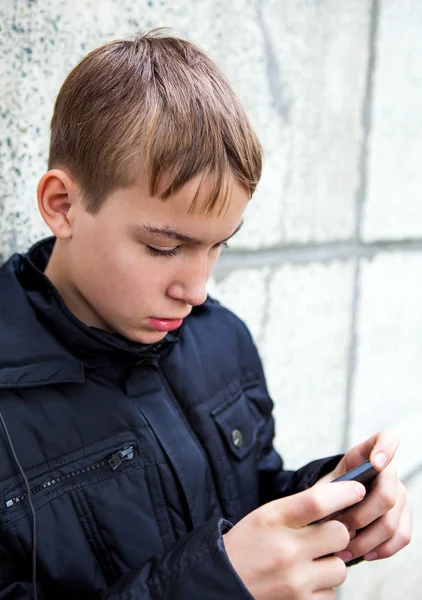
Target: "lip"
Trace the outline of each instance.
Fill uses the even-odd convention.
[[[175,330],[181,326],[183,322],[183,318],[174,319],[166,318],[157,318],[151,317],[147,319],[149,324],[155,330],[163,332]]]

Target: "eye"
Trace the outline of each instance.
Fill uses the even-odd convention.
[[[220,249],[225,249],[229,248],[229,246],[227,242],[221,242],[217,244],[216,243],[215,248]]]
[[[165,257],[175,256],[177,253],[177,246],[173,248],[167,249],[160,249],[156,247],[148,245],[146,245],[148,252],[154,256],[158,256]]]

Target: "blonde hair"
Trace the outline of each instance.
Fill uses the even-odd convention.
[[[73,69],[64,82],[57,97],[51,124],[51,138],[48,168],[68,168],[79,184],[83,193],[87,210],[95,215],[108,195],[117,188],[133,185],[146,177],[151,197],[158,195],[163,201],[176,192],[193,177],[199,176],[201,180],[212,177],[213,184],[206,210],[211,211],[217,204],[220,210],[225,201],[232,176],[247,187],[252,195],[261,176],[262,162],[262,149],[240,102],[215,64],[195,44],[166,34],[161,29],[139,37],[132,41],[120,40],[110,42],[91,52]]]

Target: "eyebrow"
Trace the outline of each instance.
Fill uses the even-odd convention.
[[[172,239],[186,243],[199,245],[203,243],[201,240],[195,237],[186,235],[170,228],[166,226],[162,227],[156,227],[145,224],[139,225],[138,223],[130,226],[130,231],[136,235],[144,233],[151,234],[164,239]],[[243,224],[243,219],[239,225],[231,235],[220,242],[221,243],[227,242],[229,240],[240,230]]]

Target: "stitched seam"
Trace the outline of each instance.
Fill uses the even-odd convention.
[[[151,480],[150,472],[150,468],[155,466],[153,465],[144,466],[145,470],[145,481],[150,502],[150,503],[159,534],[161,543],[163,547],[165,547],[164,540],[164,535],[162,531],[161,523],[157,513],[155,503],[153,500],[152,488],[150,484],[150,478]],[[141,443],[139,443],[139,452],[145,465],[145,458],[144,449]]]
[[[34,505],[36,511],[37,510],[46,504],[62,496],[67,493],[78,490],[88,485],[91,485],[105,480],[123,476],[128,473],[129,473],[144,469],[143,465],[135,466],[125,466],[125,470],[118,473],[114,472],[106,473],[101,476],[97,475],[95,479],[86,480],[86,479],[77,483],[63,485],[63,487],[43,493],[43,502]],[[23,518],[27,518],[29,513],[28,507],[16,509],[16,513],[11,509],[3,509],[4,515],[8,518],[8,522],[0,525],[0,530],[9,524],[16,523]],[[25,510],[25,512],[16,518],[13,518],[12,512],[17,515],[18,511]]]
[[[212,410],[211,413],[216,411],[217,415],[219,411],[236,402],[243,392],[245,392],[259,384],[259,379],[255,378],[255,379],[247,381],[241,380],[235,383],[231,382],[225,385],[213,394],[213,396],[208,399],[205,404],[208,406],[213,404],[213,403],[218,396],[223,396],[227,391],[234,390],[229,395],[229,397],[225,402],[223,397],[223,403]]]
[[[161,471],[157,468],[157,474],[160,482],[162,493],[162,498],[163,502],[162,507],[163,511],[167,518],[169,524],[171,528],[173,536],[173,540],[177,540],[177,535],[176,528],[172,514],[171,514],[166,501],[165,487]]]
[[[94,550],[99,551],[99,554],[94,554],[99,564],[103,564],[102,568],[108,584],[109,585],[114,582],[117,577],[117,573],[115,565],[112,559],[102,535],[96,517],[86,496],[82,488],[75,493],[79,496],[79,498],[81,505],[86,510],[86,514],[90,518],[86,520],[89,531],[93,534]],[[111,578],[109,575],[110,572]]]
[[[128,396],[130,400],[144,421],[148,423],[148,428],[151,434],[163,453],[168,459],[166,463],[171,470],[175,481],[178,486],[180,486],[180,492],[178,491],[182,505],[186,503],[187,511],[187,516],[190,522],[193,526],[195,512],[194,507],[190,505],[188,494],[184,491],[190,489],[186,485],[184,473],[177,472],[168,454],[155,430],[149,423],[148,417],[143,414],[141,409],[132,397]],[[161,373],[162,380],[166,382],[165,376]],[[161,538],[161,531],[160,536]]]
[[[78,520],[86,539],[90,550],[103,576],[105,581],[108,582],[107,572],[105,572],[103,563],[98,558],[97,548],[93,538],[93,536],[85,515],[84,510],[82,506],[80,498],[75,494],[69,494],[70,501],[78,518]]]
[[[161,522],[156,505],[156,504],[153,500],[152,494],[152,490],[153,486],[150,484],[154,482],[149,480],[155,479],[159,485],[157,487],[161,488],[161,482],[158,477],[156,473],[150,473],[151,467],[147,467],[146,470],[146,475],[145,479],[149,496],[151,506],[152,510],[159,534],[161,543],[163,548],[166,548],[164,526]],[[164,500],[164,496],[161,492],[160,496],[161,502],[161,508],[165,508],[165,503],[161,501]]]

